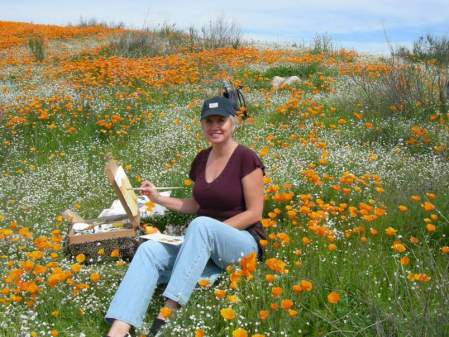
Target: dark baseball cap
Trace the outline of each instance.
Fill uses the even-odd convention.
[[[201,112],[201,120],[209,116],[216,115],[222,116],[224,117],[235,116],[235,111],[229,99],[221,96],[216,96],[204,101]]]

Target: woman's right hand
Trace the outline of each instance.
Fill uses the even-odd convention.
[[[155,185],[148,181],[143,181],[140,187],[141,189],[141,194],[145,195],[146,196],[152,201],[158,203],[159,197],[160,199],[160,194],[157,190],[155,186]]]

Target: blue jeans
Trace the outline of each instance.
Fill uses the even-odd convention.
[[[179,246],[171,245],[149,240],[140,245],[114,297],[106,314],[105,319],[110,322],[116,319],[127,323],[135,327],[140,327],[144,319],[149,303],[158,284],[168,283],[163,296],[185,306],[199,279],[217,276],[227,265],[236,263],[244,256],[252,252],[258,252],[257,243],[250,233],[244,230],[239,230],[229,225],[209,217],[200,216],[194,219],[189,225],[185,234],[183,244]]]

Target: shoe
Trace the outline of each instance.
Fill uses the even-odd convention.
[[[166,323],[166,321],[158,318],[155,318],[153,322],[148,335],[146,336],[149,337],[156,337],[158,336],[161,329]]]
[[[123,336],[124,337],[133,337],[133,336],[135,332],[135,328],[134,326],[130,326],[129,330],[130,331]],[[112,320],[107,320],[108,323],[112,325],[112,323],[116,320],[114,319],[110,319]],[[106,337],[110,337],[107,333],[105,336]]]

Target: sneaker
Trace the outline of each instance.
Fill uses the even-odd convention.
[[[156,337],[160,335],[161,329],[166,323],[166,321],[158,318],[155,318],[153,322],[148,335],[146,336],[149,337]]]

